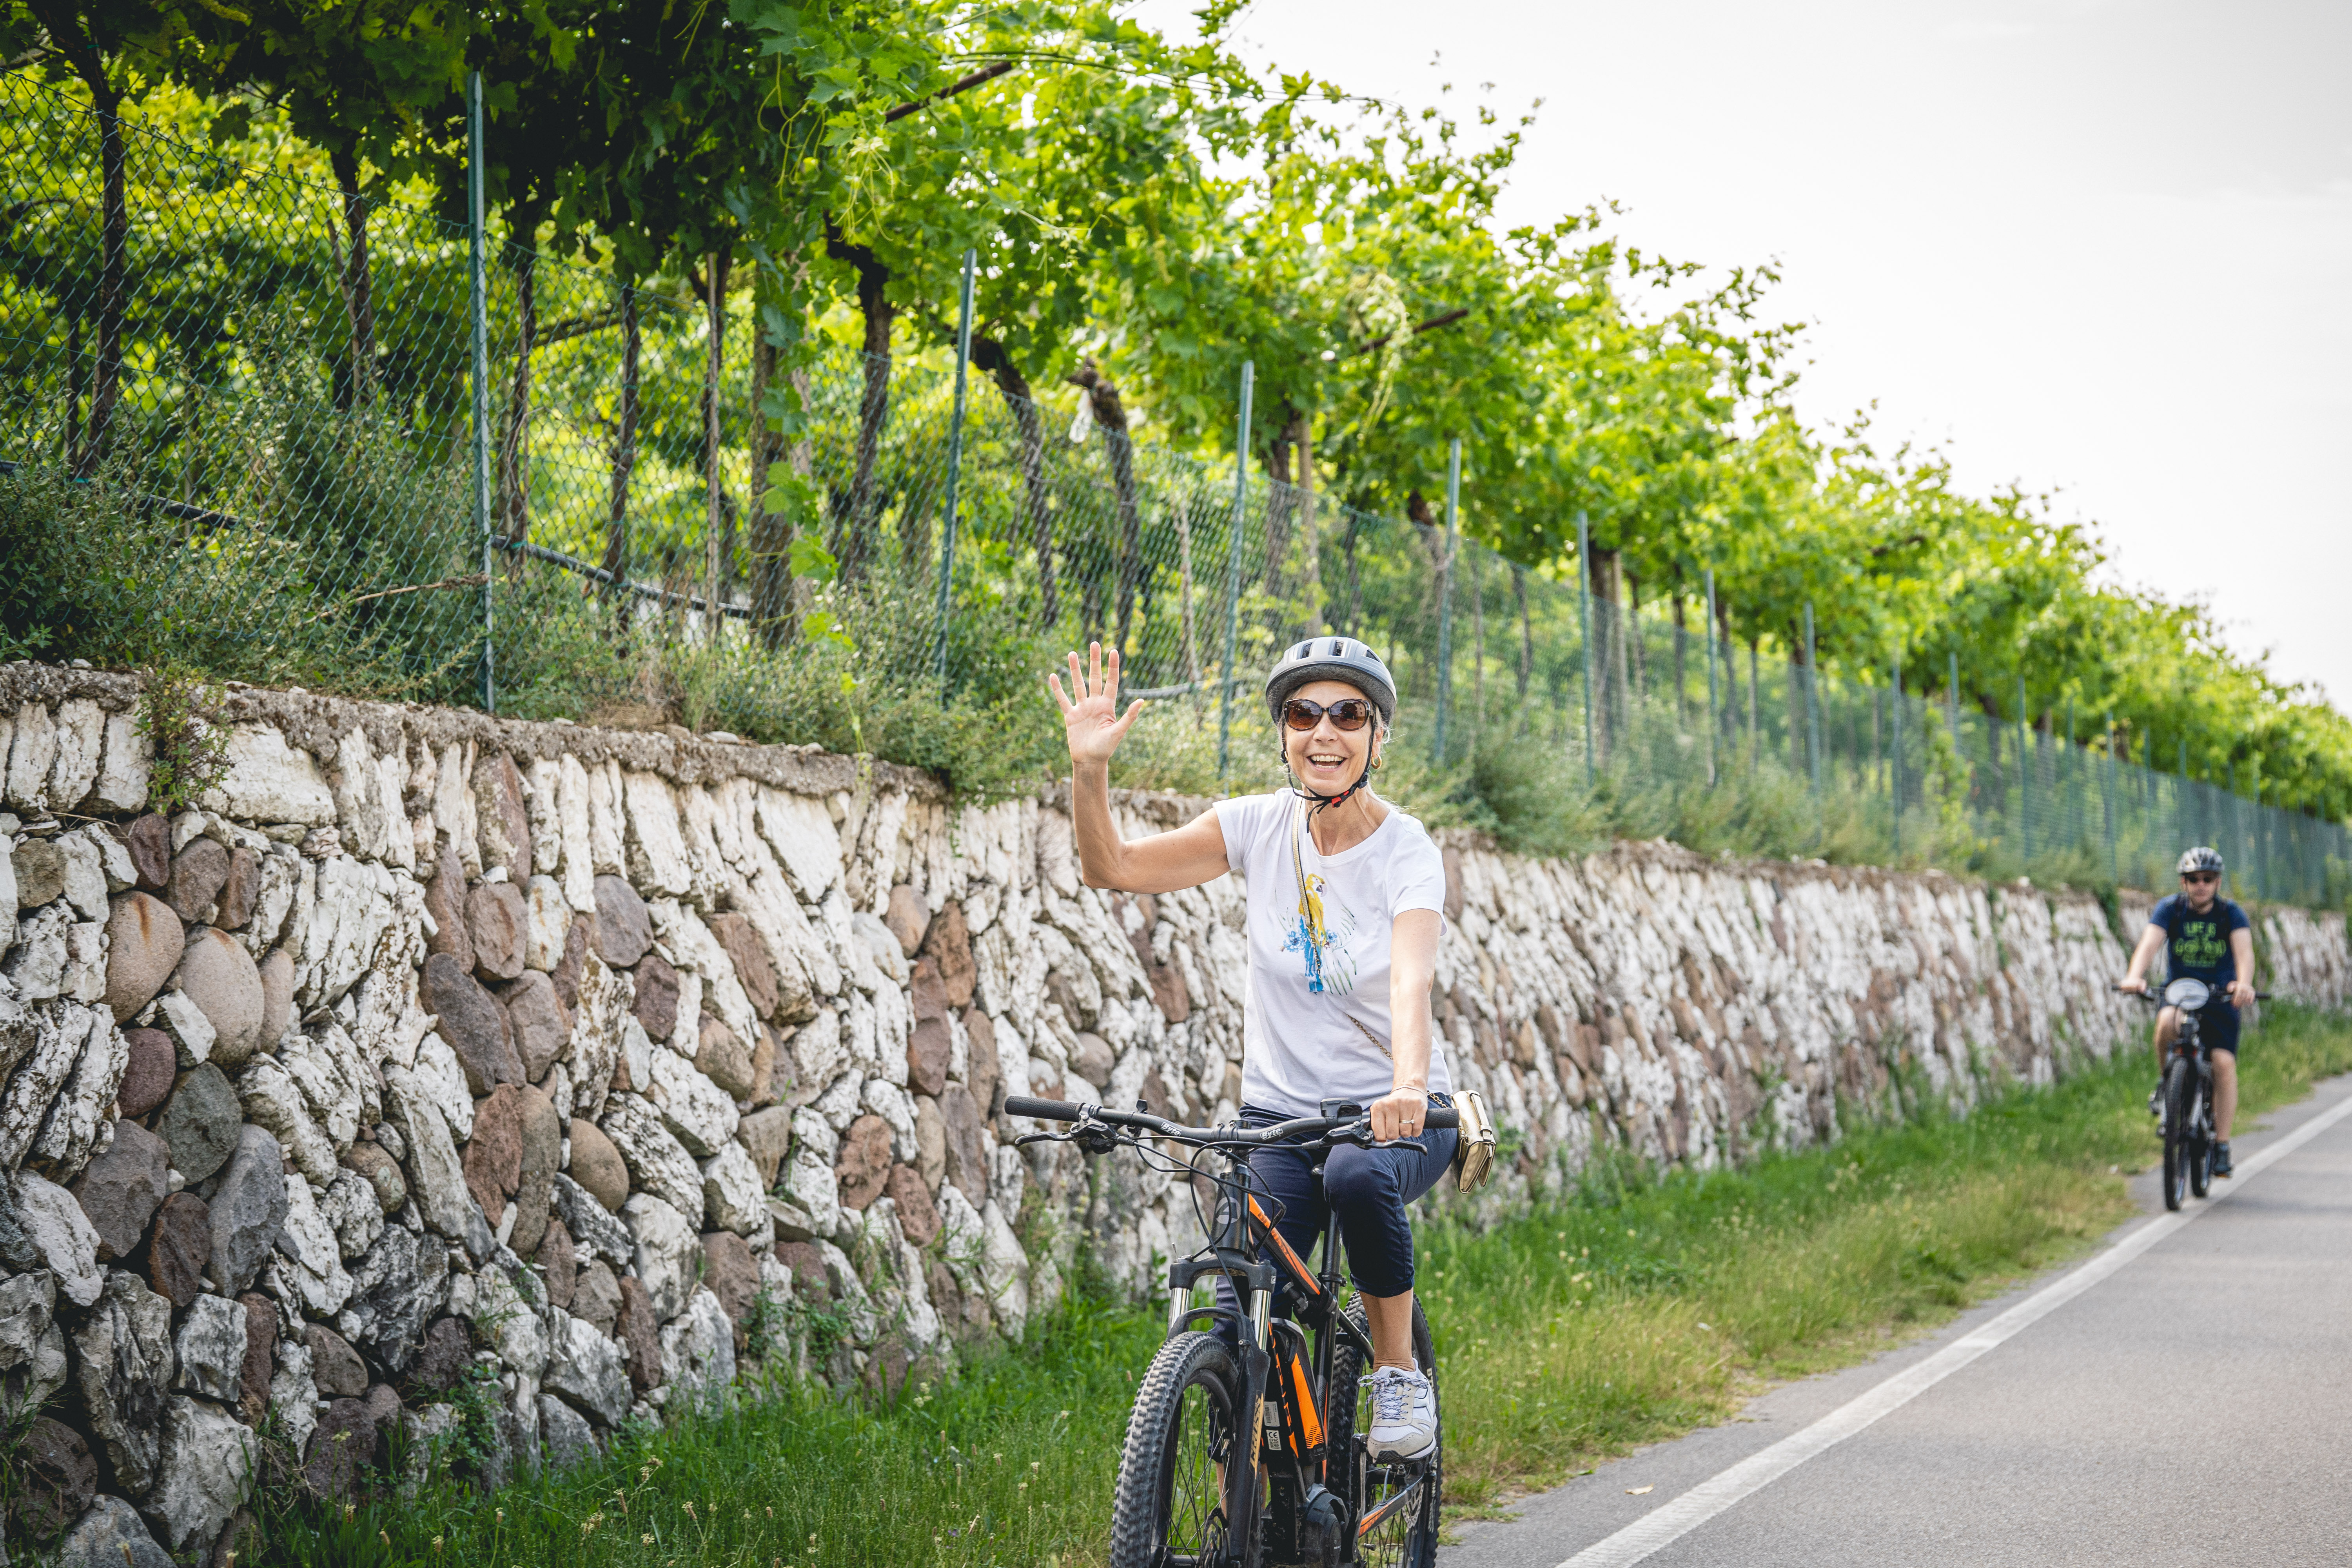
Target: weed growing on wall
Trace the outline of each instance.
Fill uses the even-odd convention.
[[[142,672],[137,723],[152,750],[149,785],[150,809],[170,816],[183,810],[219,782],[227,766],[227,729],[215,723],[215,693],[193,672],[175,666]]]

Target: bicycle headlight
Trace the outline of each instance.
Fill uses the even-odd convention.
[[[2210,987],[2200,980],[2186,977],[2170,982],[2165,990],[2164,999],[2168,1005],[2189,1012],[2200,1011],[2210,1003],[2212,993]]]

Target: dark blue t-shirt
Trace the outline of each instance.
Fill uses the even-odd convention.
[[[2168,979],[2195,978],[2219,992],[2237,978],[2231,943],[2231,932],[2251,928],[2247,916],[2233,901],[2218,896],[2202,914],[2193,910],[2184,897],[2175,894],[2161,900],[2151,913],[2150,924],[2167,931]]]

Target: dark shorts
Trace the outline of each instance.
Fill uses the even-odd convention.
[[[2199,1012],[2200,1037],[2210,1049],[2237,1053],[2240,1046],[2240,1023],[2237,1007],[2218,997]]]
[[[1402,1148],[1365,1149],[1341,1145],[1326,1155],[1322,1203],[1317,1203],[1309,1158],[1274,1147],[1254,1152],[1250,1168],[1263,1204],[1268,1197],[1280,1205],[1275,1228],[1310,1268],[1329,1211],[1337,1211],[1350,1277],[1360,1290],[1378,1298],[1392,1297],[1412,1289],[1415,1254],[1405,1208],[1433,1187],[1451,1166],[1458,1134],[1450,1130],[1424,1131],[1417,1141],[1427,1144],[1427,1153]],[[1247,1125],[1267,1125],[1286,1118],[1244,1106],[1241,1119]],[[1432,1095],[1433,1105],[1452,1105],[1451,1095]]]
[[[2240,1022],[2237,1009],[2222,998],[2224,993],[2217,990],[2213,1000],[2196,1013],[2201,1039],[2209,1048],[2231,1052],[2234,1057],[2240,1047]]]

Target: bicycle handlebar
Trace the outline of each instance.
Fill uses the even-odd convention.
[[[1354,1125],[1365,1119],[1361,1115],[1339,1118],[1301,1117],[1258,1129],[1189,1127],[1145,1112],[1112,1110],[1105,1107],[1012,1095],[1003,1101],[1004,1112],[1034,1120],[1077,1122],[1090,1116],[1097,1121],[1182,1142],[1260,1144],[1279,1142],[1290,1138],[1323,1133]],[[1429,1106],[1423,1125],[1430,1131],[1454,1129],[1459,1124],[1458,1111],[1452,1107]]]
[[[2137,992],[2126,991],[2118,984],[2110,988],[2119,994],[2129,994],[2154,1005],[2164,1005],[2162,987],[2146,988]],[[2254,996],[2256,1001],[2273,999],[2273,993],[2256,991]],[[2219,995],[2223,988],[2216,987],[2215,992]]]

